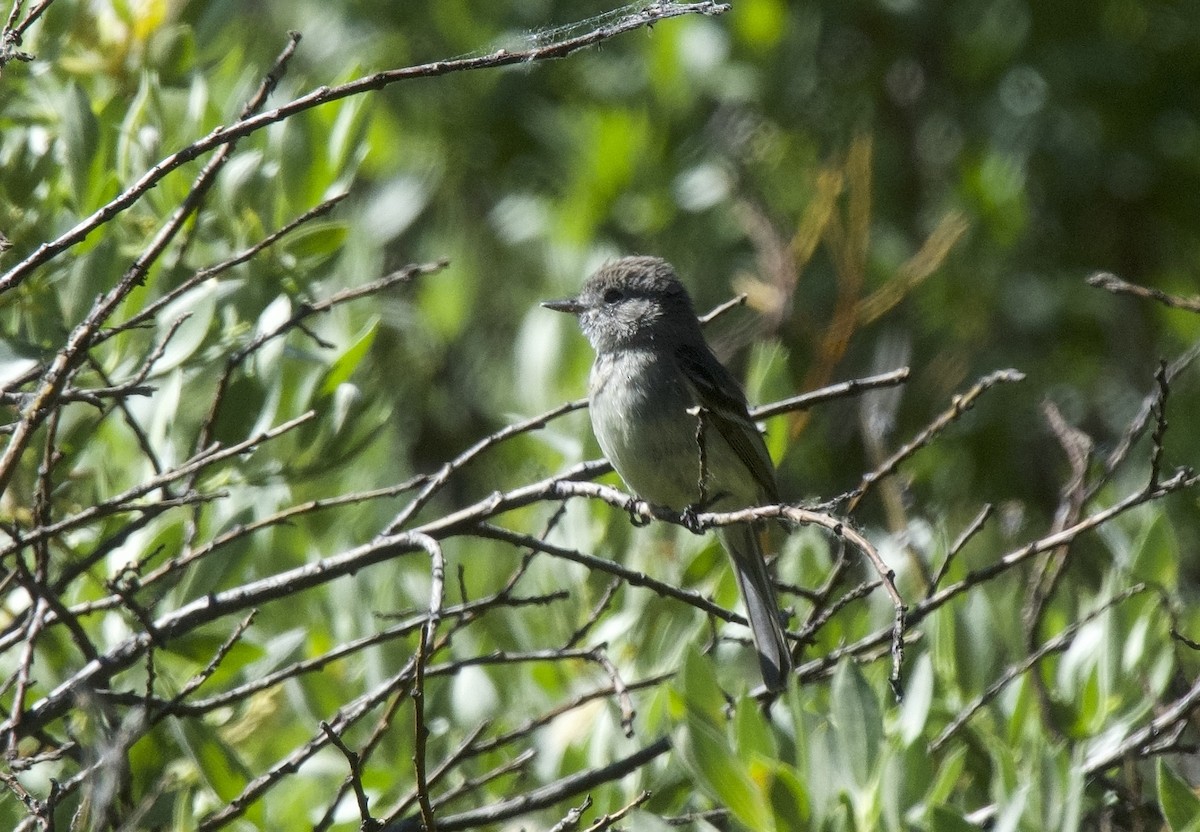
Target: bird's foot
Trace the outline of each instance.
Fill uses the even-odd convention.
[[[627,501],[625,507],[629,517],[631,525],[640,528],[649,525],[650,519],[642,515],[638,509],[638,499],[632,498]]]
[[[680,520],[683,526],[693,533],[699,535],[704,533],[704,527],[699,518],[699,512],[703,508],[693,504],[685,507],[681,514]]]

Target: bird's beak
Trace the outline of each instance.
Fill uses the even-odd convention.
[[[577,315],[584,311],[585,307],[577,298],[569,298],[558,300],[544,301],[540,304],[545,308],[565,313]]]

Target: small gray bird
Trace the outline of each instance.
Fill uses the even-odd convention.
[[[621,258],[598,269],[575,298],[542,303],[549,309],[578,315],[581,328],[596,352],[589,383],[590,415],[594,433],[607,458],[631,490],[648,502],[682,512],[700,510],[727,511],[780,502],[773,464],[759,430],[750,417],[744,392],[707,345],[689,295],[669,263],[659,258],[642,256]],[[791,670],[790,652],[781,626],[778,603],[755,528],[749,524],[723,527],[718,531],[728,553],[745,605],[765,684],[770,692],[784,689]]]

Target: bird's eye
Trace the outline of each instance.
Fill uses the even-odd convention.
[[[614,288],[608,288],[603,295],[603,299],[605,303],[615,303],[623,298],[623,293],[620,289]]]

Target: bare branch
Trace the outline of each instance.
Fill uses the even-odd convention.
[[[617,780],[640,768],[670,749],[670,739],[663,737],[635,753],[606,766],[573,774],[500,803],[441,818],[438,822],[439,832],[456,832],[495,823],[526,813],[551,806],[603,784]],[[385,828],[385,832],[417,832],[420,828],[418,819],[410,818]]]
[[[639,807],[649,800],[652,795],[651,791],[642,791],[635,799],[614,813],[604,815],[584,831],[587,832],[600,832],[610,828],[613,824],[622,819],[635,809]]]
[[[981,379],[965,393],[955,396],[950,407],[907,443],[895,452],[876,469],[864,475],[858,487],[834,502],[847,502],[846,513],[852,513],[868,490],[878,481],[894,472],[903,461],[927,445],[938,434],[972,408],[976,400],[986,391],[997,384],[1017,382],[1024,379],[1024,375],[1016,370],[1008,369],[994,372]]]
[[[576,832],[585,812],[592,807],[593,801],[590,795],[587,795],[579,806],[571,809],[562,820],[551,828],[549,832]]]
[[[839,383],[770,404],[751,409],[751,416],[756,420],[761,420],[793,411],[804,410],[825,402],[855,395],[861,392],[874,389],[893,386],[906,382],[910,374],[909,368],[904,367],[896,370]]]
[[[953,543],[949,549],[943,562],[934,575],[930,585],[930,592],[935,591],[947,573],[953,560],[966,545],[983,527],[992,514],[995,507],[989,503],[984,506]]]
[[[1181,309],[1192,312],[1200,312],[1200,297],[1187,298],[1171,295],[1154,288],[1146,287],[1130,283],[1109,272],[1097,272],[1087,278],[1087,283],[1092,286],[1106,290],[1115,294],[1126,294],[1145,299],[1152,299],[1169,307]]]
[[[1166,415],[1166,405],[1170,390],[1167,362],[1161,359],[1155,374],[1155,380],[1157,385],[1158,393],[1152,410],[1155,424],[1151,437],[1152,447],[1151,451],[1149,480],[1146,489],[1151,490],[1155,488],[1161,475],[1161,467],[1163,451],[1163,445],[1168,425]]]
[[[379,823],[371,815],[369,809],[369,800],[365,792],[362,782],[361,761],[359,755],[350,749],[341,738],[327,722],[321,720],[319,724],[329,740],[342,754],[346,759],[350,769],[350,778],[357,801],[361,819],[360,829],[364,832],[371,832],[379,828]]]
[[[1103,473],[1094,479],[1088,489],[1087,500],[1092,500],[1111,479],[1116,470],[1123,464],[1137,439],[1143,434],[1155,407],[1161,395],[1161,385],[1156,381],[1155,388],[1144,397],[1137,413],[1126,428],[1121,439],[1109,454],[1105,461]],[[1166,366],[1165,379],[1168,385],[1200,356],[1200,342],[1197,342]]]
[[[429,734],[424,712],[425,684],[425,669],[427,660],[434,647],[437,626],[443,605],[444,571],[444,559],[440,545],[427,535],[414,535],[414,539],[431,557],[431,585],[428,617],[422,631],[415,664],[415,677],[410,694],[414,707],[414,751],[413,758],[418,802],[421,810],[422,822],[425,832],[438,832],[431,801],[425,763],[426,747]]]
[[[526,535],[489,524],[485,524],[478,527],[475,533],[480,536],[504,541],[578,563],[592,569],[613,575],[632,586],[646,588],[660,595],[684,602],[708,614],[729,622],[745,624],[745,619],[717,605],[701,594],[673,586],[612,561],[563,547]],[[605,500],[605,495],[619,495],[614,499],[622,499],[619,491],[589,483],[562,483],[555,496],[571,496],[570,491],[580,496],[595,496]]]

